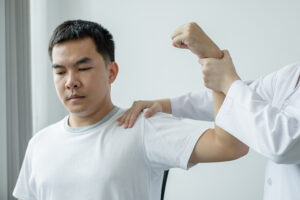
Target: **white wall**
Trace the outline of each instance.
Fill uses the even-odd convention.
[[[93,0],[80,1],[58,0],[32,0],[32,44],[34,119],[34,129],[38,130],[47,125],[60,119],[66,113],[57,98],[54,89],[51,78],[51,68],[47,53],[47,46],[49,38],[54,28],[59,24],[68,19],[84,19],[97,21],[110,30],[114,36],[116,44],[116,59],[120,67],[120,73],[112,89],[112,96],[114,104],[124,107],[130,106],[133,101],[139,99],[151,99],[177,96],[189,91],[195,91],[203,88],[200,66],[197,62],[197,58],[187,51],[176,49],[171,46],[170,36],[175,28],[185,23],[193,21],[197,22],[220,47],[229,49],[235,63],[237,70],[243,79],[255,79],[278,69],[286,64],[297,61],[299,57],[299,50],[300,42],[299,37],[300,29],[299,24],[300,14],[299,10],[300,2],[296,0],[281,1],[277,0],[252,1],[218,0],[212,0],[208,1],[198,0],[173,1],[169,0],[162,1],[154,0],[105,1]],[[211,164],[202,164],[187,172],[180,170],[173,170],[168,182],[166,194],[166,199],[178,200],[183,199],[216,199],[245,200],[262,199],[263,193],[263,181],[265,159],[253,152],[246,157],[234,162]],[[203,123],[203,127],[207,127],[209,124]]]

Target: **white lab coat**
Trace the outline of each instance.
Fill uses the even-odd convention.
[[[232,84],[216,118],[216,124],[224,129],[236,137],[251,148],[269,159],[266,170],[264,200],[300,200],[300,88],[297,84],[300,73],[300,62],[285,67],[278,71],[252,82],[249,86],[241,81],[236,81]],[[177,98],[171,99],[172,111],[175,116],[209,121],[213,120],[213,105],[211,92],[205,90],[198,93],[191,93]]]

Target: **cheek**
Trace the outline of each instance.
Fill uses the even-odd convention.
[[[57,93],[61,96],[63,93],[65,85],[64,83],[64,79],[60,77],[54,76],[53,79],[54,83]]]
[[[106,93],[108,86],[108,80],[106,76],[94,74],[93,77],[87,80],[87,84],[89,85],[90,94],[94,96],[98,96],[98,97],[102,96]]]

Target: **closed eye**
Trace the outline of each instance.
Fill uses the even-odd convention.
[[[64,72],[58,72],[55,74],[60,75],[62,75],[66,73]]]
[[[86,68],[80,68],[77,70],[82,71],[86,71],[92,68],[93,67],[88,67]]]

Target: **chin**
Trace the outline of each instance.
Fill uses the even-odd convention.
[[[83,108],[68,108],[69,113],[75,114],[78,115],[85,115],[87,112],[87,110]]]

